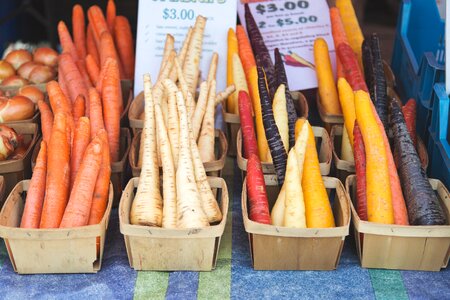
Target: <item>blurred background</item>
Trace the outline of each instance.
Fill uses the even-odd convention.
[[[95,4],[99,5],[104,9],[106,6],[107,0],[17,0],[0,0],[0,53],[2,53],[9,43],[20,40],[26,43],[32,43],[49,42],[54,49],[58,42],[56,27],[58,21],[62,20],[66,22],[67,26],[71,29],[71,13],[73,5],[79,3],[85,8]],[[374,32],[378,32],[383,43],[382,44],[383,57],[390,59],[391,55],[396,23],[400,0],[378,0],[374,1],[364,0],[353,0],[357,13],[365,35]],[[128,17],[135,37],[136,31],[138,0],[116,0],[117,12]]]

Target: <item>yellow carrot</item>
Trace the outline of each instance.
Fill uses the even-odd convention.
[[[326,113],[334,115],[338,115],[342,114],[340,106],[334,78],[330,60],[329,56],[328,47],[326,41],[321,38],[317,38],[314,43],[314,57],[316,68],[316,74],[318,82],[318,86],[320,98],[321,103]]]
[[[303,121],[307,125],[309,131],[303,168],[302,185],[304,195],[306,215],[307,225],[308,228],[320,228],[335,227],[335,224],[331,207],[328,196],[320,171],[319,163],[314,136],[312,129],[309,123],[300,119],[296,122],[300,125]],[[299,127],[296,123],[296,128]]]
[[[361,50],[364,39],[358,20],[356,16],[354,8],[352,4],[352,0],[336,0],[336,6],[339,10],[342,20],[348,41],[350,45],[353,50],[357,55],[360,67],[362,66],[362,52]]]
[[[353,142],[354,140],[353,135],[353,131],[355,120],[356,120],[355,103],[353,90],[345,78],[339,78],[338,81],[339,100],[341,105],[344,118],[344,122],[347,133],[351,144],[353,149]]]
[[[234,83],[233,76],[233,55],[238,53],[238,44],[236,35],[233,29],[231,27],[228,31],[227,42],[228,42],[227,59],[227,86],[228,86]],[[227,111],[234,114],[237,109],[237,95],[239,91],[236,87],[236,92],[229,96],[227,102]]]
[[[387,224],[394,224],[394,219],[389,172],[388,165],[388,160],[381,130],[377,123],[376,118],[372,110],[370,97],[368,93],[363,91],[357,91],[355,94],[355,99],[356,117],[362,134],[365,147],[366,157],[366,176],[367,198],[368,221]]]

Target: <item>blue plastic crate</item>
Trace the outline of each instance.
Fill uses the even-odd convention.
[[[424,138],[430,124],[431,110],[433,106],[433,101],[432,96],[434,84],[445,80],[444,74],[445,62],[445,22],[441,18],[435,1],[425,0],[403,0],[400,12],[396,35],[392,60],[392,68],[396,76],[399,94],[404,101],[413,98],[417,100],[418,104],[418,112],[417,121],[419,134]]]
[[[429,166],[429,173],[430,177],[441,179],[447,187],[450,187],[450,145],[447,139],[449,123],[448,117],[449,113],[450,100],[445,91],[445,84],[439,83],[434,86],[433,101],[433,110],[431,124],[429,128],[428,151],[430,161]]]

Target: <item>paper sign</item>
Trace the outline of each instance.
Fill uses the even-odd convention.
[[[236,0],[140,0],[138,10],[137,43],[136,53],[135,86],[134,92],[135,96],[143,90],[143,74],[150,73],[153,83],[157,78],[161,63],[166,34],[171,34],[175,39],[175,49],[180,50],[189,27],[194,26],[197,15],[201,15],[207,18],[201,62],[201,74],[204,79],[207,75],[213,51],[219,53],[219,62],[217,72],[217,90],[223,90],[226,86],[227,30],[236,27]]]
[[[335,70],[335,60],[334,45],[332,36],[329,12],[329,8],[326,0],[287,0],[253,1],[238,0],[238,12],[241,23],[245,28],[245,18],[244,3],[249,2],[250,10],[263,37],[265,43],[274,62],[274,55],[273,50],[278,47],[283,58],[288,79],[289,88],[292,90],[302,90],[317,87],[317,82],[315,70],[313,47],[314,41],[318,36],[324,38],[328,45],[332,65]]]

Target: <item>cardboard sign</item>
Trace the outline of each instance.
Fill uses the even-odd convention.
[[[153,82],[156,81],[160,68],[166,35],[171,34],[175,39],[175,49],[179,50],[184,40],[189,27],[194,25],[197,16],[201,15],[207,18],[201,62],[201,72],[203,79],[207,75],[208,69],[213,52],[217,52],[219,56],[219,61],[217,73],[217,90],[223,90],[226,86],[226,64],[227,42],[227,32],[230,27],[235,29],[236,21],[236,0],[140,0],[138,10],[137,42],[136,53],[135,84],[134,93],[136,95],[143,90],[143,74],[150,73]]]
[[[245,17],[244,4],[248,1],[250,10],[256,22],[263,37],[265,43],[274,61],[274,57],[273,50],[278,47],[283,58],[285,65],[289,86],[291,90],[302,90],[317,87],[317,81],[315,71],[314,57],[313,48],[314,40],[320,37],[324,38],[328,45],[332,65],[335,70],[335,60],[334,45],[332,36],[329,12],[329,8],[326,0],[282,0],[260,1],[238,0],[238,11],[241,24],[245,27]]]

